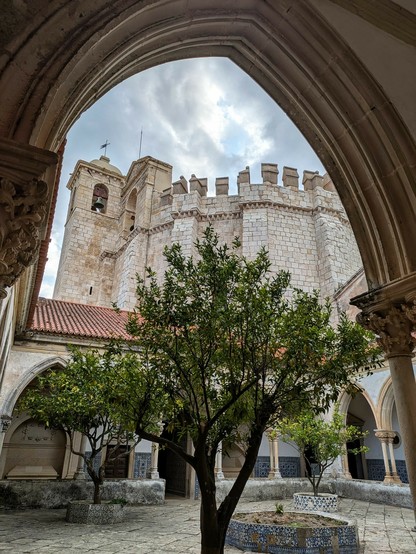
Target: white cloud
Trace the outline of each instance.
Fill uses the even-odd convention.
[[[132,161],[139,157],[140,135],[143,129],[141,156],[150,155],[173,165],[173,180],[183,175],[188,179],[193,172],[200,177],[208,177],[211,193],[216,177],[230,176],[231,192],[235,193],[237,173],[249,165],[253,182],[260,182],[260,163],[265,162],[278,163],[280,168],[286,165],[298,168],[300,174],[305,169],[324,171],[318,159],[299,132],[276,104],[248,75],[227,59],[205,58],[179,61],[155,67],[128,79],[113,89],[88,110],[75,124],[68,135],[52,240],[42,294],[50,296],[66,217],[69,195],[65,186],[78,159],[89,161],[100,157],[103,152],[100,148],[107,138],[110,143],[107,153],[113,163],[126,175]]]

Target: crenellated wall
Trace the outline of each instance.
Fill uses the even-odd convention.
[[[94,163],[78,162],[76,172],[69,185],[73,196],[65,236],[55,298],[92,303],[108,306],[115,301],[122,309],[131,309],[135,302],[136,273],[143,276],[148,265],[161,277],[166,267],[163,252],[164,247],[176,242],[181,243],[185,255],[196,255],[195,243],[208,225],[212,225],[223,241],[231,244],[235,236],[241,240],[241,253],[252,259],[263,246],[269,251],[273,272],[284,268],[292,272],[292,285],[310,291],[319,287],[323,296],[332,296],[362,265],[354,237],[343,207],[328,175],[304,171],[301,186],[298,172],[295,168],[283,167],[281,183],[277,164],[262,164],[262,184],[252,184],[248,167],[239,173],[237,180],[238,194],[229,195],[229,179],[225,177],[217,178],[215,184],[216,196],[207,196],[208,180],[192,175],[188,182],[184,177],[172,183],[172,167],[149,156],[133,163],[126,178],[109,173],[110,181],[114,185],[109,194],[105,214],[91,211],[91,194],[97,179],[103,179],[104,167],[93,169]],[[76,254],[78,261],[76,265],[72,262]]]

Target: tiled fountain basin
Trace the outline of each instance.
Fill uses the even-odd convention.
[[[121,504],[113,504],[105,502],[101,504],[93,504],[83,501],[77,502],[70,502],[67,507],[66,517],[66,521],[72,523],[89,524],[106,525],[123,522],[124,517],[124,506]]]
[[[320,512],[314,514],[333,520],[339,521],[339,525],[328,527],[299,527],[288,525],[280,525],[243,522],[232,518],[227,532],[226,543],[243,551],[258,552],[265,552],[272,554],[357,554],[359,550],[358,530],[355,522],[341,516]],[[308,512],[291,512],[297,514],[301,513],[306,514]]]
[[[293,494],[293,506],[295,510],[316,512],[317,511],[331,513],[338,512],[338,495],[334,494],[324,493],[314,496],[313,493],[308,493],[302,492]]]

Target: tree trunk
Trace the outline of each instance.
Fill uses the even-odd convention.
[[[201,539],[201,554],[223,554],[226,535],[229,523],[246,484],[253,470],[257,457],[262,435],[264,428],[260,427],[257,432],[255,432],[250,445],[247,450],[245,460],[233,486],[219,507],[217,509],[216,496],[216,491],[214,471],[214,467],[208,469],[208,465],[205,459],[202,464],[198,464],[195,468],[200,486],[201,496],[201,512],[200,517]]]
[[[195,468],[200,486],[201,496],[200,519],[201,541],[201,554],[223,554],[225,537],[220,537],[220,529],[218,523],[218,513],[216,501],[216,489],[214,472],[214,468],[210,468],[206,463],[206,459],[202,459],[200,464]]]
[[[229,520],[224,524],[219,522],[219,516],[215,498],[215,490],[213,495],[208,495],[212,498],[201,499],[200,521],[201,537],[201,554],[224,554],[224,549],[225,541]]]
[[[101,504],[100,486],[101,484],[99,481],[95,480],[94,481],[94,492],[93,503],[96,504]]]

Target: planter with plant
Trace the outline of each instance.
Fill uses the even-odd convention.
[[[317,512],[313,513],[284,511],[282,504],[276,504],[276,511],[245,513],[237,513],[231,519],[226,538],[226,543],[244,551],[259,552],[267,552],[271,554],[286,554],[291,551],[306,554],[315,554],[318,550],[320,554],[351,554],[359,551],[359,545],[358,530],[355,521],[339,516],[334,516]]]
[[[298,510],[332,512],[336,512],[338,508],[338,496],[334,494],[319,493],[319,488],[325,471],[335,462],[338,457],[350,452],[356,455],[369,450],[364,445],[354,449],[347,449],[347,443],[364,438],[367,434],[355,426],[345,424],[344,416],[336,408],[331,421],[326,421],[309,412],[303,413],[295,419],[285,420],[279,424],[278,432],[285,441],[291,441],[305,462],[305,474],[312,486],[313,493],[295,493],[293,497],[294,501],[294,508]]]

